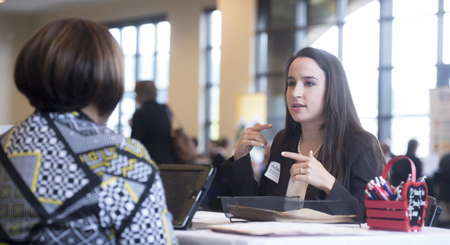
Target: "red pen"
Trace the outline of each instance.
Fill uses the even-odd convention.
[[[372,183],[373,187],[377,194],[379,194],[379,197],[383,200],[389,201],[389,198],[386,192],[376,185],[375,181],[373,180],[369,181]]]

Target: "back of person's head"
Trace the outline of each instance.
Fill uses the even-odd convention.
[[[414,139],[412,139],[408,142],[407,153],[405,154],[410,155],[415,155],[416,153],[416,152],[418,145],[418,141]]]
[[[137,82],[135,87],[136,97],[136,101],[140,104],[142,104],[148,101],[155,101],[157,96],[157,89],[154,82],[153,81],[145,80],[146,81],[141,81]]]
[[[226,137],[224,137],[218,140],[218,146],[223,148],[226,149],[230,146],[230,139]]]
[[[439,167],[443,169],[442,170],[450,172],[450,152],[446,152],[448,153],[444,154],[439,163]]]
[[[218,141],[216,140],[210,140],[209,143],[209,148],[212,149],[216,147],[218,147]]]
[[[67,112],[79,110],[91,104],[97,107],[100,116],[111,113],[122,98],[124,90],[123,67],[123,57],[119,45],[106,27],[93,21],[75,18],[67,18],[51,21],[43,27],[26,43],[19,55],[15,66],[14,77],[17,88],[29,99],[31,105],[41,111],[48,111]]]
[[[210,140],[208,146],[208,151],[210,155],[214,155],[216,152],[217,148],[219,145],[218,146],[218,141],[216,140]]]
[[[390,147],[386,144],[384,143],[380,143],[381,148],[384,154],[389,154],[390,150]]]

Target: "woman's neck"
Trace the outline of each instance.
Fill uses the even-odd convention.
[[[107,113],[107,115],[100,116],[99,113],[98,107],[92,104],[89,104],[89,105],[81,109],[81,113],[82,112],[92,120],[98,124],[105,124],[109,118],[110,114],[111,113]]]
[[[321,125],[316,124],[312,125],[305,125],[303,124],[301,125],[302,129],[302,141],[307,142],[309,142],[313,144],[317,143],[319,144],[323,142],[324,138],[324,131],[325,130],[321,129]]]
[[[303,125],[302,123],[302,134],[301,139],[299,142],[299,146],[298,146],[301,154],[305,155],[309,155],[309,151],[313,151],[315,157],[317,158],[317,153],[320,149],[323,143],[324,139],[324,132],[320,127],[320,125]]]

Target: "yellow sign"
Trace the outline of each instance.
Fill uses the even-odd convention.
[[[236,100],[236,122],[240,122],[241,120],[245,120],[246,122],[251,124],[252,122],[266,123],[267,119],[267,98],[266,94],[262,93],[254,93],[250,94],[241,94],[237,95]]]

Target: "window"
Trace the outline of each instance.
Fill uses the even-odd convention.
[[[209,140],[218,140],[219,136],[220,92],[220,75],[221,53],[221,12],[217,10],[206,11],[206,24],[207,28],[206,35],[206,70],[205,103],[206,107],[205,138],[205,142],[209,142]]]
[[[337,56],[342,62],[345,69],[355,105],[363,127],[381,140],[390,139],[393,154],[405,154],[408,140],[415,137],[419,142],[418,156],[423,157],[429,154],[429,90],[435,88],[437,84],[448,86],[450,74],[450,0],[294,0],[259,0],[257,69],[256,86],[257,91],[266,92],[268,99],[268,122],[273,124],[276,132],[284,127],[285,111],[279,109],[284,107],[284,91],[283,70],[285,61],[302,47],[311,46],[325,50]]]
[[[429,152],[429,104],[430,106],[429,90],[436,87],[437,79],[436,74],[438,25],[437,24],[438,0],[415,0],[411,1],[399,0],[393,0],[392,45],[392,99],[391,150],[396,154],[405,154],[408,141],[412,138],[416,138],[420,144],[417,153],[420,156],[426,156]]]
[[[286,60],[301,48],[307,46],[323,49],[340,58],[346,70],[350,86],[360,119],[365,129],[376,135],[378,131],[377,123],[378,109],[378,77],[379,35],[379,2],[365,1],[365,5],[358,1],[346,1],[324,0],[318,1],[296,0],[287,1],[271,0],[259,0],[259,14],[256,90],[260,92],[266,92],[268,97],[268,122],[274,125],[275,130],[269,133],[268,137],[273,138],[278,130],[284,128],[285,111],[279,109],[284,107],[284,88],[283,73]],[[361,89],[369,89],[376,92],[369,95],[358,93]],[[361,60],[369,61],[363,64]]]
[[[170,23],[166,21],[162,18],[155,18],[114,24],[108,25],[110,32],[118,42],[123,51],[124,57],[125,92],[122,100],[115,109],[107,123],[108,126],[122,133],[128,137],[132,134],[128,122],[132,117],[136,109],[134,89],[137,81],[146,80],[153,80],[158,90],[157,101],[160,103],[168,103],[170,45]]]
[[[446,64],[450,64],[450,0],[445,0],[444,5],[445,13],[444,18],[443,31],[444,29],[443,46],[443,62]]]

